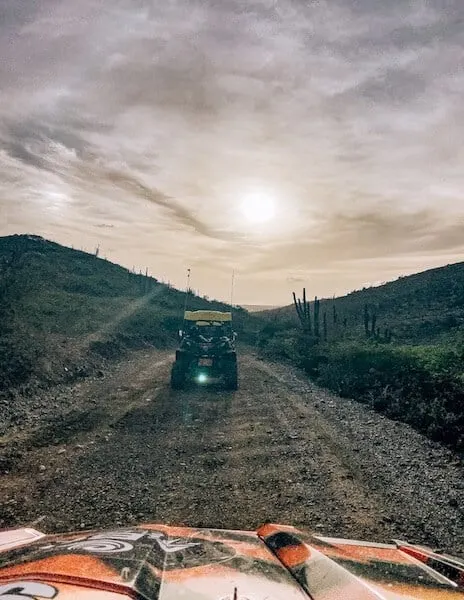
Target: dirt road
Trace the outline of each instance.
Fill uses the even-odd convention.
[[[266,363],[249,354],[241,355],[239,392],[226,392],[220,387],[195,387],[176,393],[168,388],[170,356],[155,351],[140,353],[98,377],[55,391],[53,397],[31,400],[32,412],[21,428],[11,425],[2,441],[3,462],[7,473],[2,475],[0,495],[0,527],[33,522],[47,532],[150,521],[233,528],[253,528],[266,520],[291,523],[332,535],[382,540],[405,538],[464,553],[464,470],[461,459],[405,426],[389,420],[352,401],[339,398],[317,388],[290,367]]]

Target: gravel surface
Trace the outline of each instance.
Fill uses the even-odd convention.
[[[168,387],[170,356],[157,352],[143,352],[91,379],[66,388],[62,387],[23,404],[28,416],[19,428],[12,422],[0,442],[4,468],[0,497],[0,527],[36,522],[36,526],[48,532],[151,521],[190,525],[245,529],[254,528],[266,520],[295,524],[329,535],[384,541],[400,537],[464,555],[464,472],[461,458],[402,424],[393,422],[358,403],[335,396],[312,385],[300,372],[287,366],[270,364],[245,353],[240,358],[240,390],[226,393],[220,385],[173,392]],[[54,405],[45,412],[40,408],[51,400]]]

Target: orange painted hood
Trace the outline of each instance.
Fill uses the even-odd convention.
[[[266,524],[256,532],[198,529],[150,524],[121,529],[48,536],[28,528],[0,532],[0,600],[15,600],[51,598],[108,600],[127,597],[151,600],[266,600],[305,600],[464,600],[464,567],[458,559],[434,554],[431,550],[398,542],[390,545],[321,537],[286,526]]]

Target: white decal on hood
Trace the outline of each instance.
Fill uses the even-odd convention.
[[[82,539],[82,538],[70,543],[65,543],[64,545],[50,546],[43,547],[44,550],[54,548],[59,549],[63,548],[70,551],[80,551],[101,554],[108,554],[128,552],[134,549],[134,543],[129,542],[136,542],[143,539],[156,541],[160,548],[166,553],[175,553],[192,547],[201,545],[200,543],[190,542],[180,539],[169,540],[164,533],[160,532],[144,531],[116,531],[98,534]]]
[[[24,600],[25,598],[31,600],[37,600],[41,598],[51,599],[55,597],[57,593],[57,589],[47,584],[33,581],[19,581],[0,586],[0,596],[1,600]]]
[[[102,553],[106,554],[126,552],[133,549],[133,545],[129,543],[111,539],[100,538],[96,539],[91,538],[85,541],[76,542],[66,546],[66,549],[71,551],[79,550],[94,553]]]
[[[188,542],[178,539],[170,540],[166,540],[164,534],[158,532],[154,532],[149,535],[149,538],[157,541],[162,550],[163,550],[167,553],[171,553],[179,551],[196,546],[200,546],[200,543]]]

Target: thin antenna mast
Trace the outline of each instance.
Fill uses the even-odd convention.
[[[187,278],[185,295],[184,310],[184,316],[187,309],[187,307],[188,295],[190,287],[190,278],[191,270],[189,267],[187,270]]]
[[[231,307],[233,306],[234,294],[235,273],[235,270],[232,271],[231,288],[231,299],[230,303]]]

